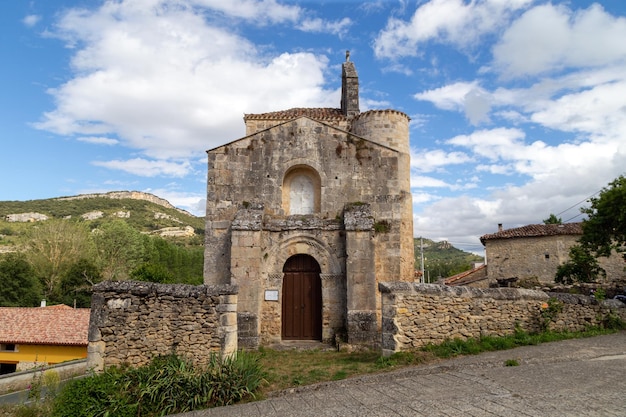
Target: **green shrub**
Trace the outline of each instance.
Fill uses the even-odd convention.
[[[254,398],[254,393],[264,381],[264,373],[261,367],[258,356],[245,352],[241,352],[235,356],[231,357],[221,361],[217,356],[212,356],[208,368],[210,369],[206,374],[213,387],[211,406],[216,406],[229,405],[249,397]]]
[[[612,311],[605,315],[602,319],[602,327],[606,329],[615,330],[622,330],[626,329],[626,322],[618,315]]]
[[[547,303],[542,303],[540,310],[540,314],[541,318],[540,323],[541,330],[545,332],[549,330],[550,324],[556,321],[557,316],[562,312],[563,308],[563,303],[557,299],[551,296]]]
[[[186,412],[209,407],[232,404],[248,397],[252,397],[264,380],[257,355],[243,352],[223,360],[218,355],[212,355],[206,368],[198,369],[189,361],[174,355],[157,357],[150,364],[132,369],[127,367],[121,368],[112,367],[100,374],[74,381],[66,385],[54,402],[53,417],[106,417],[155,416]]]
[[[606,293],[605,289],[601,288],[597,288],[593,293],[594,298],[598,301],[602,301],[606,299]]]
[[[136,416],[136,405],[133,406],[127,392],[122,386],[123,370],[113,367],[100,374],[72,381],[66,384],[54,401],[52,416],[57,417],[95,417],[108,416]]]

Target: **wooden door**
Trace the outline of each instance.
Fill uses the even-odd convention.
[[[282,297],[282,339],[287,340],[321,340],[322,331],[321,324],[322,320],[321,316],[322,304],[320,270],[319,264],[310,255],[296,255],[289,258],[283,268],[284,275]]]

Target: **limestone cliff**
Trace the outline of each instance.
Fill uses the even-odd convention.
[[[95,198],[125,199],[145,200],[164,207],[176,210],[186,215],[193,216],[192,214],[182,209],[175,207],[166,200],[149,193],[137,191],[114,191],[112,192],[102,193],[80,194],[82,195],[55,198],[55,200],[71,200]]]

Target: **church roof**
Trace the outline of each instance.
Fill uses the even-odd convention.
[[[345,120],[346,117],[339,108],[294,108],[286,110],[256,114],[244,114],[244,120],[288,120],[297,118],[302,116],[306,116],[318,121],[341,120]]]
[[[286,110],[254,114],[244,114],[244,121],[251,120],[291,120],[303,116],[305,116],[318,121],[328,121],[347,120],[341,109],[337,108],[293,108]],[[386,109],[382,110],[369,110],[358,114],[355,118],[357,119],[362,116],[365,116],[372,113],[395,113],[405,115],[410,121],[410,117],[403,112],[392,109]]]
[[[497,233],[483,235],[480,239],[483,246],[487,240],[505,239],[529,237],[554,236],[557,235],[582,235],[582,223],[566,223],[564,224],[536,224],[515,228],[498,231]]]

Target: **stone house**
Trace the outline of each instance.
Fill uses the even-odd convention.
[[[342,92],[340,108],[297,108],[269,113],[245,115],[246,136],[208,151],[208,168],[204,281],[206,285],[232,284],[238,287],[237,321],[239,347],[255,347],[284,340],[319,340],[331,342],[340,337],[350,343],[379,344],[381,320],[378,281],[413,281],[414,269],[412,207],[410,184],[409,116],[397,110],[372,110],[360,113],[357,70],[347,55],[342,67]]]
[[[515,279],[519,280],[536,277],[542,283],[553,283],[558,266],[569,260],[569,251],[582,235],[582,223],[566,223],[564,224],[536,224],[510,229],[503,229],[500,223],[496,233],[483,235],[480,239],[485,248],[487,263],[487,277],[490,284],[495,285],[498,281],[502,284]],[[607,271],[607,281],[620,281],[625,279],[624,262],[620,256],[616,255],[608,258],[598,258],[599,265]]]

